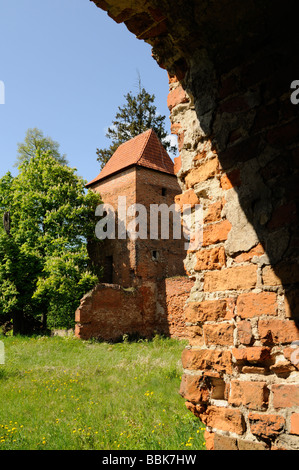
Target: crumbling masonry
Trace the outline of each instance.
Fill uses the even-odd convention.
[[[172,132],[178,135],[180,155],[174,164],[181,189],[180,201],[199,201],[204,207],[204,245],[199,251],[187,253],[185,267],[194,284],[185,309],[185,328],[190,334],[190,343],[183,353],[182,359],[184,370],[180,391],[189,409],[205,423],[207,449],[299,449],[298,329],[299,311],[297,298],[299,278],[298,252],[299,246],[298,230],[299,105],[292,104],[290,84],[299,77],[297,54],[299,29],[294,15],[296,2],[223,0],[219,2],[209,0],[93,0],[96,5],[107,12],[117,23],[124,22],[130,32],[153,46],[153,55],[159,65],[167,70],[170,83],[168,103],[171,114]]]

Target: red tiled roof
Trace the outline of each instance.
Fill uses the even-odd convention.
[[[105,178],[114,174],[131,166],[136,165],[174,175],[174,164],[154,131],[151,129],[120,145],[116,151],[104,167],[98,176],[88,183],[85,187],[89,187]]]

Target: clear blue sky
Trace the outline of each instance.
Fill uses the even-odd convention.
[[[140,41],[121,24],[117,24],[89,0],[0,0],[0,79],[5,85],[5,104],[0,104],[0,178],[9,170],[15,175],[18,169],[14,168],[17,152],[17,143],[23,141],[28,128],[37,127],[60,144],[61,153],[66,154],[70,165],[77,168],[78,174],[89,181],[99,174],[99,165],[96,159],[96,148],[109,147],[110,141],[105,138],[105,130],[111,123],[117,111],[117,107],[125,103],[124,95],[129,91],[136,92],[139,71],[143,85],[148,92],[156,95],[156,105],[159,112],[166,116],[166,129],[170,131],[169,111],[167,107],[168,81],[167,73],[159,67],[151,56],[151,47],[144,42]]]

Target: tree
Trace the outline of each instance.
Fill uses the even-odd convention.
[[[95,218],[95,208],[101,202],[99,196],[91,191],[86,192],[85,187],[86,182],[80,177],[76,175],[75,170],[61,164],[48,152],[42,154],[39,149],[34,157],[20,165],[18,175],[13,178],[9,172],[0,181],[0,210],[10,213],[11,223],[10,234],[0,227],[0,313],[13,319],[14,334],[23,332],[26,319],[42,321],[46,326],[46,320],[49,327],[74,327],[74,313],[83,295],[98,282],[98,277],[92,269],[87,250],[87,241],[94,238]]]
[[[112,142],[109,148],[103,149],[97,149],[98,160],[102,169],[120,145],[149,129],[153,129],[168,152],[175,153],[177,148],[171,144],[167,138],[168,134],[165,128],[165,122],[166,117],[158,114],[157,109],[154,103],[155,99],[155,95],[150,95],[142,86],[141,81],[139,76],[138,88],[138,92],[135,96],[131,91],[125,95],[126,102],[122,107],[118,107],[118,111],[112,124],[108,129],[106,135]]]
[[[18,143],[18,155],[17,160],[15,164],[17,167],[21,164],[27,162],[27,163],[35,156],[37,152],[43,153],[50,152],[53,158],[55,158],[59,163],[67,166],[68,162],[65,155],[61,155],[59,151],[60,144],[49,137],[45,137],[42,131],[37,128],[31,128],[33,129],[28,129],[23,143]]]

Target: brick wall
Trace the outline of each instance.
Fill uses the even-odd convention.
[[[156,334],[162,334],[179,339],[187,339],[188,335],[185,330],[184,313],[184,306],[188,298],[193,282],[186,276],[178,276],[173,278],[165,279],[158,284],[149,281],[144,283],[140,287],[126,289],[118,285],[108,284],[99,284],[83,298],[75,316],[76,324],[75,335],[82,339],[96,338],[101,340],[114,341],[122,339],[125,334],[149,338]]]
[[[161,321],[165,321],[164,332],[171,337],[179,339],[188,339],[196,334],[196,333],[192,327],[188,329],[185,328],[185,305],[189,297],[192,288],[195,282],[187,276],[174,276],[176,277],[167,278],[158,284],[158,312],[161,312]]]
[[[194,99],[174,77],[170,77],[170,93],[168,99],[173,131],[178,137],[180,152],[176,167],[183,190],[179,200],[201,202],[204,208],[203,247],[196,252],[188,253],[185,263],[187,271],[196,281],[185,310],[185,328],[194,332],[182,357],[184,372],[180,393],[185,398],[187,407],[206,424],[206,440],[208,449],[299,449],[298,414],[299,410],[298,389],[299,376],[295,341],[299,341],[297,295],[299,278],[297,225],[298,169],[298,113],[282,86],[279,95],[272,81],[285,83],[286,70],[280,72],[274,62],[274,58],[264,56],[268,73],[254,66],[256,58],[220,76],[219,100],[215,104],[212,126],[213,133],[206,137],[194,106]]]
[[[299,77],[297,56],[298,28],[295,12],[296,2],[291,0],[286,6],[277,1],[241,2],[226,0],[212,4],[207,0],[172,1],[168,0],[151,0],[147,2],[122,0],[92,0],[118,22],[124,22],[130,31],[153,46],[153,55],[161,67],[169,72],[170,82],[169,105],[172,132],[177,134],[180,154],[174,163],[182,192],[179,201],[200,201],[204,210],[204,228],[203,247],[198,251],[188,253],[185,259],[186,270],[194,281],[185,312],[185,329],[192,328],[194,333],[182,357],[184,372],[180,390],[188,408],[206,424],[207,449],[259,450],[270,449],[299,449],[298,350],[294,344],[298,339],[298,320],[299,314],[297,298],[299,283],[298,205],[299,107],[290,103],[290,84]]]
[[[116,238],[112,240],[105,239],[103,243],[95,243],[89,246],[90,255],[93,262],[100,266],[105,266],[105,259],[113,256],[113,275],[109,281],[106,275],[102,282],[111,282],[126,287],[137,286],[142,282],[150,279],[158,281],[168,277],[185,274],[183,261],[185,256],[184,245],[184,240],[174,240],[170,215],[170,224],[169,239],[161,241],[161,223],[159,227],[159,239],[155,240],[150,238],[150,205],[154,204],[171,206],[174,202],[174,197],[180,193],[180,189],[176,176],[142,167],[135,166],[105,179],[94,186],[93,190],[99,192],[104,203],[111,204],[117,213],[119,196],[126,196],[126,210],[134,203],[143,205],[147,211],[147,239],[131,240],[128,235],[125,239],[118,239],[118,229],[116,225]],[[138,216],[138,212],[132,216],[127,215],[127,225]],[[162,195],[162,187],[165,191],[165,195]],[[156,252],[156,260],[153,256],[154,251]]]
[[[104,282],[118,284],[124,287],[128,287],[132,286],[133,277],[132,274],[134,271],[136,262],[134,254],[134,246],[132,242],[129,238],[119,240],[117,235],[118,231],[117,219],[118,199],[119,196],[126,196],[126,209],[136,202],[136,172],[135,168],[129,168],[98,183],[93,188],[94,191],[99,192],[104,203],[110,204],[114,208],[116,215],[116,238],[112,240],[107,239],[102,243],[96,242],[89,245],[89,251],[91,259],[96,265],[105,267],[107,258],[113,259],[112,273],[105,271],[102,280]]]

